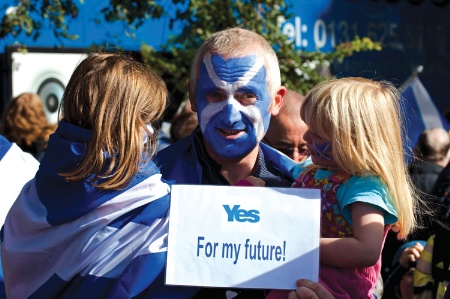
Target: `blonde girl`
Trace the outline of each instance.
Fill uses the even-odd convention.
[[[319,281],[337,298],[374,298],[375,285],[380,274],[381,253],[387,232],[391,229],[398,233],[398,238],[405,238],[416,226],[415,213],[418,199],[408,177],[403,158],[401,123],[399,113],[399,93],[393,85],[387,82],[378,82],[362,78],[343,78],[329,80],[314,87],[306,96],[301,111],[301,117],[309,128],[304,137],[311,155],[313,164],[307,167],[299,176],[293,186],[301,188],[321,188],[322,201]],[[279,298],[286,297],[286,293],[272,291],[268,298]]]

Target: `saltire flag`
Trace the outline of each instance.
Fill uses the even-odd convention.
[[[402,109],[403,125],[405,129],[404,144],[404,149],[405,159],[407,163],[411,163],[413,158],[412,151],[420,135],[424,130],[434,128],[441,127],[448,131],[450,129],[450,125],[441,112],[437,108],[434,103],[429,94],[416,73],[415,73],[405,82],[404,87],[400,88],[402,97]]]
[[[33,178],[39,167],[39,162],[30,154],[22,151],[20,147],[16,143],[12,143],[0,134],[0,188],[1,192],[0,211],[0,228],[3,224],[7,213],[23,187],[27,182]]]
[[[61,121],[55,133],[51,135],[46,153],[34,178],[25,185],[8,213],[1,234],[2,258],[7,298],[190,298],[199,289],[191,287],[180,287],[166,286],[164,282],[167,248],[167,240],[170,199],[170,186],[162,180],[159,170],[153,162],[144,165],[128,187],[122,190],[101,190],[84,181],[68,181],[61,175],[78,164],[92,135],[89,130]]]
[[[0,209],[0,225],[1,227],[10,208],[19,194],[24,184],[33,178],[39,166],[39,162],[30,154],[22,151],[16,143],[12,143],[2,135],[0,135],[0,188],[1,192]],[[6,298],[3,273],[1,265],[1,250],[0,253],[0,299]]]

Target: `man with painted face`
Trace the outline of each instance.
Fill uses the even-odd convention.
[[[273,49],[262,36],[245,29],[234,28],[218,32],[209,37],[199,49],[193,61],[189,89],[189,95],[192,108],[198,115],[199,126],[192,134],[158,153],[156,160],[165,179],[174,180],[176,184],[194,184],[231,185],[250,175],[263,179],[266,186],[290,186],[292,181],[290,171],[295,163],[264,144],[260,143],[269,125],[271,115],[276,115],[279,111],[287,88],[281,86],[280,72],[276,55]]]
[[[193,112],[197,112],[199,125],[190,135],[159,152],[155,159],[164,179],[170,180],[177,184],[233,185],[237,182],[249,176],[253,176],[262,179],[266,186],[279,187],[289,187],[293,181],[291,170],[295,164],[291,159],[261,142],[268,128],[271,116],[279,112],[286,90],[281,84],[280,73],[277,57],[273,49],[263,37],[249,30],[234,28],[218,32],[209,37],[199,49],[193,61],[189,86],[189,96]],[[203,289],[196,298],[225,298],[225,289]],[[240,292],[237,298],[265,298],[262,290],[250,295],[248,290]],[[228,291],[227,298],[233,297]]]

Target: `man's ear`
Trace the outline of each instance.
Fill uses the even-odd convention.
[[[271,111],[271,115],[274,116],[278,114],[282,105],[284,97],[286,93],[286,89],[284,86],[280,86],[278,89],[273,101]]]
[[[191,109],[193,112],[197,112],[197,109],[195,96],[192,90],[191,85],[189,80],[188,85],[189,94],[189,98],[191,105]]]

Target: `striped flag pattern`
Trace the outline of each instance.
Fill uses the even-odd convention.
[[[149,162],[125,190],[100,190],[83,181],[67,181],[59,173],[66,171],[80,159],[84,152],[84,146],[90,137],[90,131],[83,129],[62,121],[50,139],[48,148],[35,178],[27,183],[6,217],[2,237],[2,258],[7,298],[190,298],[197,288],[165,286],[164,281],[166,260],[170,197],[170,186],[161,180],[161,175],[153,162]]]

